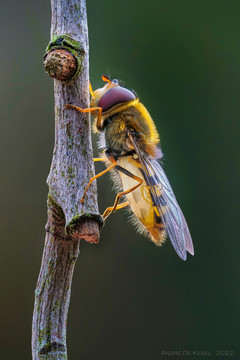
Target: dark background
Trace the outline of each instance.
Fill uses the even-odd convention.
[[[101,74],[109,71],[112,77],[124,80],[130,89],[135,89],[150,112],[160,133],[165,160],[165,170],[188,222],[197,254],[184,262],[179,259],[169,242],[159,249],[136,233],[122,210],[111,216],[102,232],[100,245],[94,246],[81,242],[81,253],[75,269],[68,323],[68,347],[69,359],[119,359],[134,360],[177,359],[177,356],[163,356],[161,351],[195,350],[210,351],[214,359],[218,350],[232,350],[234,356],[218,356],[219,359],[239,359],[239,303],[240,299],[239,282],[240,269],[239,246],[239,145],[240,127],[239,122],[240,58],[239,23],[240,1],[198,0],[101,1],[87,0],[90,44],[90,72],[93,88],[102,86]],[[53,82],[44,73],[42,58],[49,39],[51,10],[49,1],[0,1],[1,24],[1,79],[0,84],[1,100],[1,277],[0,316],[1,359],[30,359],[31,323],[35,287],[41,262],[45,232],[47,187],[45,183],[50,167],[54,139]],[[111,182],[105,177],[98,181],[100,212],[113,203],[114,193],[109,190]],[[185,357],[192,359],[212,358],[193,354]],[[97,171],[103,168],[101,164],[96,164]]]

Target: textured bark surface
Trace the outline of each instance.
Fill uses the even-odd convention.
[[[55,115],[55,140],[53,156],[50,173],[47,182],[49,186],[48,207],[48,221],[46,227],[46,238],[41,268],[35,294],[35,299],[33,319],[32,352],[34,360],[41,359],[67,359],[66,330],[67,316],[70,298],[72,278],[75,263],[78,256],[80,238],[92,243],[98,243],[102,219],[98,212],[96,189],[96,184],[91,185],[84,204],[79,201],[89,180],[94,174],[93,159],[91,141],[91,131],[89,114],[84,114],[74,111],[65,109],[65,104],[73,104],[84,108],[89,106],[88,41],[88,32],[85,0],[52,0],[52,19],[51,38],[55,35],[67,35],[81,43],[84,50],[81,72],[73,79],[66,84],[54,79]]]
[[[33,334],[32,341],[33,359],[59,359],[57,360],[67,359],[66,336],[66,327],[71,288],[72,277],[75,263],[79,253],[79,240],[74,239],[66,235],[64,229],[65,221],[64,216],[60,208],[53,202],[49,199],[48,204],[48,221],[46,227],[46,240],[43,259],[35,294],[35,303],[33,321]]]
[[[88,181],[93,175],[94,171],[91,141],[91,127],[89,114],[85,114],[67,109],[65,109],[65,104],[73,104],[84,108],[89,107],[89,71],[88,66],[89,62],[88,53],[88,35],[86,11],[86,5],[84,0],[52,0],[52,18],[51,37],[58,35],[67,34],[82,44],[84,50],[84,54],[82,60],[82,69],[80,74],[68,83],[62,83],[54,79],[55,113],[55,145],[50,173],[48,178],[48,182],[50,193],[53,198],[62,208],[66,218],[66,225],[72,223],[73,217],[77,221],[80,216],[85,213],[94,214],[98,215],[98,211],[96,197],[96,185],[90,187],[84,206],[80,202],[83,191]],[[75,229],[78,233],[80,229]]]

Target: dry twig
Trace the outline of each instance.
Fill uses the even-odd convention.
[[[65,104],[75,104],[85,109],[89,105],[88,41],[87,17],[85,0],[51,0],[52,14],[51,40],[44,62],[45,68],[49,75],[54,78],[55,116],[55,143],[51,168],[48,180],[49,189],[48,204],[48,221],[46,227],[46,238],[41,268],[35,294],[35,301],[33,319],[32,354],[34,360],[41,359],[67,359],[66,336],[66,328],[67,316],[70,298],[71,285],[74,266],[78,256],[80,238],[92,243],[97,243],[99,239],[99,233],[102,219],[98,212],[96,189],[95,185],[91,186],[84,204],[80,202],[85,186],[94,173],[91,139],[91,132],[89,115],[65,109]]]

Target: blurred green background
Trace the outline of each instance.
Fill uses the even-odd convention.
[[[102,1],[87,0],[90,46],[90,72],[93,88],[102,86],[101,74],[109,71],[112,77],[126,80],[126,86],[136,91],[150,112],[159,130],[165,156],[164,167],[187,220],[192,234],[196,255],[184,262],[179,259],[169,242],[159,249],[136,233],[122,210],[110,217],[102,232],[100,245],[94,246],[81,242],[81,253],[75,269],[68,323],[68,359],[135,360],[176,359],[180,357],[162,356],[162,351],[193,350],[210,351],[214,359],[218,350],[231,350],[235,355],[217,358],[239,359],[239,304],[240,298],[239,283],[240,269],[239,218],[240,202],[239,196],[240,80],[239,1],[206,0],[152,0],[140,2],[136,0]],[[50,167],[54,140],[53,83],[44,73],[42,58],[49,39],[51,10],[49,1],[0,1],[1,23],[1,79],[0,83],[1,99],[1,286],[0,306],[1,359],[31,359],[31,321],[35,288],[41,261],[45,232],[47,187],[45,183]],[[114,193],[109,190],[111,182],[105,177],[98,181],[100,211],[113,203]],[[192,354],[186,358],[202,359],[211,358]],[[100,164],[96,165],[97,172],[104,167]]]

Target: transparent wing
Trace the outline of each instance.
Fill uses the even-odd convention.
[[[194,250],[192,241],[188,226],[184,216],[174,194],[170,184],[164,171],[158,161],[153,159],[148,159],[147,166],[155,175],[155,180],[160,188],[160,197],[156,191],[155,192],[156,194],[157,208],[163,206],[163,210],[160,213],[163,219],[163,222],[165,226],[170,239],[175,249],[180,257],[186,258],[186,249],[190,254],[194,255]],[[151,192],[154,187],[150,186]]]
[[[165,173],[158,161],[149,157],[146,153],[142,152],[136,139],[132,137],[132,141],[141,164],[145,179],[149,187],[153,202],[157,208],[169,238],[175,250],[181,259],[186,260],[187,256],[187,251],[194,256],[194,250],[192,241],[188,226],[181,210]]]

